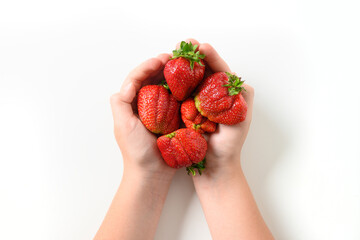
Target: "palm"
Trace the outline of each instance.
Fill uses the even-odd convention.
[[[130,130],[131,134],[126,135],[128,136],[128,140],[132,143],[132,147],[127,149],[132,149],[131,155],[136,157],[139,164],[145,167],[150,170],[158,171],[162,171],[171,170],[170,166],[167,166],[163,159],[157,146],[157,136],[152,133],[148,130],[145,127],[135,115],[134,118],[130,120],[134,122],[134,129]]]
[[[134,115],[129,121],[133,121],[132,125],[135,127],[132,129],[128,129],[127,137],[129,142],[131,142],[133,147],[130,149],[133,149],[132,156],[138,156],[138,158],[146,161],[148,161],[144,159],[151,157],[151,161],[159,161],[163,163],[160,153],[157,147],[157,137],[152,133],[148,130],[145,127],[138,118]]]

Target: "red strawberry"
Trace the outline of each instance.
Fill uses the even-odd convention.
[[[189,98],[181,104],[181,117],[187,128],[193,129],[194,130],[200,133],[209,132],[214,132],[216,129],[216,124],[200,114],[198,110],[196,108],[194,99],[190,98]]]
[[[179,128],[180,119],[179,112],[180,104],[168,91],[165,87],[158,85],[148,85],[140,89],[138,96],[138,111],[140,119],[147,129],[154,133],[159,134],[167,134]]]
[[[235,75],[225,72],[217,72],[205,79],[203,83],[199,86],[197,95],[195,97],[195,105],[199,112],[210,120],[214,122],[229,125],[233,125],[245,120],[247,110],[247,106],[246,102],[241,94],[243,81]]]
[[[172,59],[165,65],[164,72],[164,76],[169,87],[171,91],[174,96],[178,101],[182,101],[189,97],[203,78],[205,70],[205,66],[202,60],[205,56],[200,54],[199,51],[196,51],[198,45],[192,45],[192,43],[187,43],[182,41],[178,50],[174,50]]]
[[[194,168],[198,168],[199,175],[204,168],[204,163],[202,160],[204,159],[207,149],[207,142],[201,134],[187,128],[183,128],[185,129],[180,129],[167,135],[162,136],[158,138],[157,143],[159,149],[163,158],[167,164],[171,167],[176,168],[187,167],[188,173],[195,175]]]

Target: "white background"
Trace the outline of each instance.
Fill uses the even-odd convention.
[[[360,60],[359,10],[354,1],[285,0],[263,1],[149,1],[139,2],[67,0],[63,1],[14,1],[0,2],[0,234],[0,239],[74,240],[91,239],[97,231],[121,179],[122,173],[122,159],[112,133],[112,120],[109,102],[110,95],[117,91],[128,72],[142,61],[163,52],[170,52],[177,42],[190,37],[212,44],[235,72],[242,76],[256,91],[253,122],[242,156],[244,170],[263,216],[277,239],[290,240],[360,240],[360,93]],[[156,240],[211,239],[202,211],[190,178],[180,169],[174,179],[163,212],[156,236]]]

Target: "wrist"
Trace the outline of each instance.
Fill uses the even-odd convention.
[[[176,171],[177,170],[167,166],[156,166],[152,167],[146,166],[140,166],[137,164],[133,164],[129,162],[124,161],[124,164],[123,179],[138,179],[143,182],[157,184],[162,184],[171,182],[173,177],[174,177]]]
[[[200,185],[203,187],[209,186],[210,187],[215,187],[230,183],[236,178],[243,176],[243,173],[240,162],[240,158],[228,159],[224,160],[209,158],[207,158],[207,164],[205,170],[201,176],[197,175],[193,177],[194,183],[196,185]]]
[[[240,159],[241,153],[229,155],[228,154],[224,156],[225,155],[218,155],[211,153],[207,153],[206,158],[206,167],[215,169],[222,168],[228,168],[230,169],[234,167],[238,167],[238,166],[240,163]]]
[[[123,174],[119,189],[130,189],[125,192],[127,192],[134,196],[147,196],[146,198],[151,202],[155,203],[156,202],[164,202],[165,200],[172,181],[173,175],[169,173],[164,174],[160,174],[151,172],[148,172],[141,170],[133,168],[125,168]]]

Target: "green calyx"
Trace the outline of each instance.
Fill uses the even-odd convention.
[[[228,87],[229,94],[230,96],[239,94],[242,90],[245,90],[246,92],[245,88],[242,87],[242,85],[244,82],[245,81],[241,81],[241,77],[237,77],[237,76],[227,72],[225,72],[228,77],[228,84],[223,85],[224,87]]]
[[[201,126],[200,124],[193,124],[193,128],[196,130],[197,130],[202,127]]]
[[[166,81],[164,80],[163,79],[159,85],[162,86],[168,90],[169,90],[169,87]]]
[[[176,134],[176,132],[172,132],[172,133],[165,135],[165,136],[169,138],[173,138]]]
[[[190,62],[190,66],[192,70],[194,68],[194,64],[195,62],[199,63],[199,65],[203,66],[203,65],[200,60],[205,58],[205,55],[200,53],[199,51],[196,51],[198,45],[193,45],[191,42],[187,43],[184,41],[182,41],[179,49],[173,50],[173,57],[170,59],[175,59],[181,57],[188,59]]]
[[[202,175],[203,170],[204,172],[206,161],[205,157],[201,162],[195,164],[195,163],[191,165],[192,166],[186,168],[188,175],[190,175],[190,172],[194,177],[196,174],[195,169],[197,169],[197,170],[200,176],[201,175]]]

